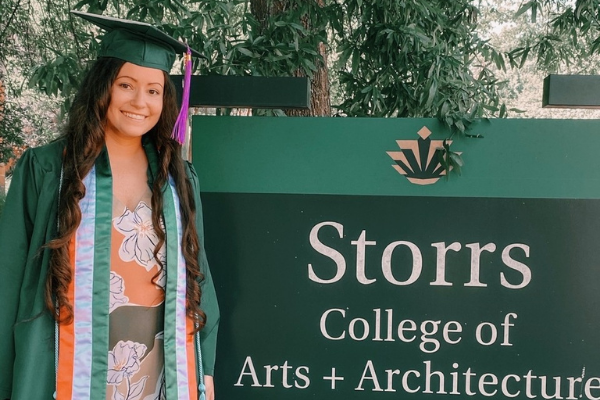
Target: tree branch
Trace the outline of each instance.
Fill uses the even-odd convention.
[[[2,32],[1,34],[0,32],[0,42],[4,42],[4,36],[10,25],[16,13],[16,12],[20,5],[21,0],[18,0],[16,5],[12,12],[10,17],[7,22],[7,23]]]
[[[74,38],[75,44],[75,51],[79,60],[83,59],[82,58],[79,52],[80,47],[79,44],[75,30],[73,22],[73,17],[71,13],[69,12],[68,16],[69,20],[69,24],[70,30]],[[68,7],[69,11],[70,10],[72,9],[70,0],[67,1]]]

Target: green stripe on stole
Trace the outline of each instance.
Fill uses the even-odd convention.
[[[167,398],[179,399],[177,379],[177,370],[176,331],[174,328],[177,323],[177,314],[176,310],[177,294],[177,274],[176,267],[178,264],[178,246],[176,240],[169,240],[169,238],[177,237],[177,223],[174,208],[174,203],[170,186],[167,185],[163,194],[164,208],[163,212],[165,225],[165,229],[167,234],[166,252],[167,258],[167,277],[165,299],[164,347],[166,390]],[[183,394],[187,399],[187,392]]]
[[[96,176],[96,211],[94,253],[94,275],[92,311],[93,331],[91,385],[91,400],[105,400],[107,385],[109,328],[110,265],[113,191],[112,190],[112,175],[107,151],[105,147],[96,160],[95,164]]]

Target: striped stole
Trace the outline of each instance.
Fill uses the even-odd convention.
[[[110,256],[112,213],[112,177],[107,153],[105,149],[97,159],[94,167],[84,179],[86,194],[79,204],[82,214],[82,220],[70,244],[69,252],[72,269],[72,279],[68,293],[69,302],[73,305],[74,319],[72,324],[60,324],[57,376],[57,400],[106,400],[108,362],[110,269]],[[164,350],[165,379],[167,399],[189,400],[197,399],[197,375],[193,329],[193,321],[186,316],[186,267],[181,248],[182,231],[179,202],[172,177],[164,189],[164,208],[163,213],[166,235],[166,270],[167,280],[165,293]],[[156,154],[147,150],[151,172],[156,169]]]

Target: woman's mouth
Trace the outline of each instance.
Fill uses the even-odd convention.
[[[128,112],[124,112],[124,111],[122,112],[126,117],[137,120],[142,120],[146,118],[145,116],[137,114],[130,113]]]

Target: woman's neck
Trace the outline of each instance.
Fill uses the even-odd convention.
[[[141,138],[115,138],[107,134],[105,140],[108,152],[112,174],[113,182],[113,194],[117,199],[131,210],[135,209],[140,200],[148,190],[147,175],[148,161],[144,150],[142,146]]]
[[[108,152],[111,159],[131,159],[143,152],[142,142],[141,137],[125,138],[107,134],[105,137],[105,141]]]

